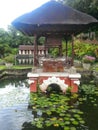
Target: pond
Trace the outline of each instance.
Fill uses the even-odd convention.
[[[0,83],[0,130],[36,130],[40,128],[31,127],[33,126],[29,123],[32,122],[34,119],[34,115],[32,114],[32,110],[28,108],[29,103],[30,99],[30,95],[29,86],[26,78],[19,78],[15,79],[9,79],[1,80]],[[81,97],[79,98],[80,102],[76,102],[75,106],[84,113],[83,116],[84,121],[85,119],[85,124],[81,125],[82,126],[76,129],[77,130],[98,130],[98,97],[86,96],[82,97],[81,99]],[[49,129],[53,130],[62,130],[62,128],[58,127],[50,127],[46,129],[49,130]],[[68,130],[75,130],[74,127],[71,127],[71,129],[68,129],[68,127],[65,129]],[[39,110],[39,115],[41,114]],[[83,100],[82,102],[80,101]],[[67,122],[68,124],[68,121]]]
[[[79,105],[79,107],[84,113],[84,118],[86,123],[86,127],[89,128],[86,130],[98,130],[98,97],[90,97],[88,98],[90,99],[86,100],[85,101],[83,104]]]
[[[28,86],[27,81],[26,79],[20,79],[16,78],[18,79],[7,79],[0,81],[0,130],[21,130],[22,128],[23,123],[26,122],[30,122],[32,119],[33,118],[32,111],[28,109],[29,95],[29,90]]]

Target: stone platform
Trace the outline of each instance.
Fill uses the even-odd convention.
[[[37,92],[39,88],[42,92],[46,93],[48,86],[52,84],[56,84],[59,85],[60,88],[63,93],[66,93],[66,91],[68,88],[69,87],[71,88],[71,92],[73,93],[77,93],[78,91],[78,87],[80,83],[79,78],[80,80],[81,76],[79,73],[69,74],[71,73],[59,72],[32,72],[28,73],[27,77],[29,78],[30,90],[30,92]]]

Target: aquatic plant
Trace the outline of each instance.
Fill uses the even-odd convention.
[[[79,88],[79,93],[80,97],[79,95],[80,98],[78,98],[80,104],[83,104],[85,102],[89,102],[90,105],[94,106],[98,106],[98,102],[97,104],[96,100],[98,96],[98,87],[93,84],[89,83],[91,84],[88,83],[88,85],[86,84],[82,84]]]
[[[43,95],[40,93],[32,93],[31,95],[31,99],[32,111],[34,115],[34,120],[32,121],[32,125],[37,127],[38,128],[44,128],[51,127],[51,126],[56,128],[59,127],[62,129],[67,130],[75,130],[83,125],[84,125],[85,122],[82,117],[83,113],[83,112],[78,109],[77,100],[78,95],[77,94],[65,95],[60,94],[52,93],[51,94],[47,96],[48,95]]]
[[[64,94],[61,92],[58,93],[58,91],[50,91],[50,88],[49,91],[51,92],[44,94],[43,93],[39,91],[36,93],[31,93],[30,98],[30,103],[32,107],[32,112],[34,116],[34,118],[32,122],[32,126],[37,128],[40,129],[45,129],[45,130],[53,128],[52,129],[54,130],[56,127],[56,130],[79,130],[81,129],[86,130],[88,129],[86,125],[87,121],[84,117],[85,117],[85,113],[82,111],[81,110],[81,105],[84,104],[88,104],[93,108],[98,107],[97,99],[98,95],[98,87],[93,84],[93,82],[91,82],[87,84],[83,84],[79,86],[79,93],[73,93],[69,92],[72,90],[67,90],[66,94]]]
[[[95,85],[90,84],[86,85],[88,84],[82,84],[84,85],[80,85],[82,86],[78,89],[86,95],[94,95],[96,90],[96,89]]]

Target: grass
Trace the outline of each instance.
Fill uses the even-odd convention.
[[[16,66],[12,66],[11,69],[26,69],[34,67],[31,65],[14,65]],[[0,70],[3,70],[8,68],[4,65],[0,65]]]
[[[18,65],[16,66],[17,65],[13,66],[13,69],[26,69],[34,67],[31,65]]]
[[[4,65],[0,65],[0,70],[6,69],[6,66]]]
[[[15,69],[25,69],[32,68],[34,66],[32,65],[14,65],[10,68]],[[96,63],[92,66],[92,70],[96,70],[94,71],[98,72],[98,63]],[[4,65],[0,65],[0,70],[6,69],[8,68]],[[81,67],[76,67],[78,71],[79,70],[83,70],[83,68]]]

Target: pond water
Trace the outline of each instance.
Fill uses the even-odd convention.
[[[84,103],[79,106],[80,108],[84,113],[84,118],[86,122],[86,129],[89,130],[98,130],[98,97],[92,97],[90,98],[84,102]]]
[[[27,80],[25,79],[7,79],[9,80],[4,80],[0,81],[0,130],[22,130],[22,126],[24,122],[30,122],[32,119],[33,118],[32,111],[28,109],[29,96],[30,92],[28,87]]]
[[[0,130],[35,130],[35,128],[30,125],[30,123],[33,119],[32,111],[29,109],[28,108],[30,97],[30,93],[29,86],[27,82],[27,79],[23,78],[19,78],[15,79],[7,79],[0,81]],[[98,106],[98,98],[94,98],[90,100],[85,100],[85,102],[84,103],[79,105],[80,111],[81,109],[84,113],[84,118],[86,122],[86,125],[80,128],[82,129],[79,130],[98,130]],[[60,130],[62,129],[56,128],[56,130]],[[95,105],[92,103],[95,102]],[[52,127],[51,130],[53,129],[54,130]]]

